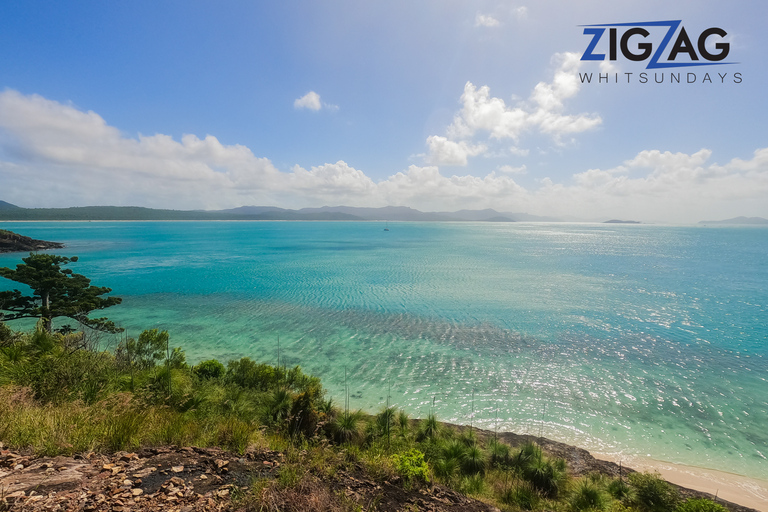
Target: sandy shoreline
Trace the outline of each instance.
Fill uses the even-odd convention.
[[[629,458],[625,456],[621,457],[617,454],[607,454],[591,452],[594,457],[599,459],[622,464],[638,471],[647,472],[658,471],[665,480],[687,488],[706,492],[728,501],[758,510],[762,512],[768,512],[768,480],[761,480],[721,471],[672,463],[648,458],[636,457]]]

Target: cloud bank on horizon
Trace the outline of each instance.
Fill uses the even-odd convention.
[[[545,177],[536,188],[523,188],[511,176],[526,169],[505,169],[480,177],[469,175],[443,175],[437,165],[412,165],[378,182],[341,160],[305,169],[297,165],[287,172],[279,171],[268,158],[257,156],[246,146],[222,144],[215,136],[184,135],[179,141],[167,135],[127,137],[96,113],[8,89],[0,94],[0,124],[3,152],[16,158],[0,162],[3,197],[28,207],[88,205],[133,205],[180,209],[216,209],[247,205],[276,205],[292,208],[332,205],[367,206],[405,205],[426,211],[493,208],[502,211],[517,211],[535,214],[589,218],[626,217],[689,222],[746,211],[762,212],[768,192],[768,148],[758,148],[750,160],[733,159],[721,165],[711,161],[712,152],[706,148],[690,154],[645,150],[610,169],[590,169],[574,174],[566,184]],[[449,129],[465,134],[481,128],[498,138],[511,137],[529,124],[554,134],[578,132],[600,121],[597,117],[567,115],[564,122],[545,123],[552,113],[512,111],[471,84],[467,84],[461,101],[465,106]],[[468,93],[481,99],[469,102],[464,98]],[[470,150],[461,155],[463,165]],[[550,126],[559,126],[561,131],[551,131]]]
[[[631,69],[621,62],[585,63],[579,59],[587,41],[576,23],[600,23],[607,0],[585,8],[557,0],[528,5],[489,1],[447,7],[441,3],[397,4],[388,9],[341,2],[323,7],[309,5],[296,15],[285,6],[249,6],[229,14],[190,4],[189,26],[163,23],[176,18],[173,8],[153,10],[158,26],[175,34],[162,38],[127,21],[109,33],[93,29],[114,9],[38,13],[20,18],[24,5],[0,7],[1,19],[60,25],[62,15],[83,24],[80,31],[44,32],[36,25],[10,25],[0,34],[25,51],[0,55],[5,81],[0,97],[0,199],[26,207],[61,207],[91,205],[128,205],[181,209],[215,209],[254,205],[295,208],[331,205],[368,206],[408,206],[425,211],[492,208],[501,211],[590,220],[612,218],[685,223],[743,215],[768,217],[768,141],[759,135],[767,120],[760,82],[766,72],[754,65],[746,84],[650,84],[584,84],[579,72],[607,73],[617,79]],[[715,23],[727,26],[734,55],[756,57],[763,31],[749,31],[763,8],[716,10],[711,6],[687,12],[690,33]],[[609,22],[668,18],[663,2],[650,2],[634,9],[616,7]],[[211,30],[210,52],[188,53],[181,42],[195,43],[201,29]],[[81,51],[97,51],[102,37],[113,38],[120,58],[95,53],[79,58]],[[137,74],[134,81],[109,79],[126,75],[125,66]],[[123,18],[147,14],[140,9],[121,12]],[[133,91],[142,82],[148,86],[141,94]]]

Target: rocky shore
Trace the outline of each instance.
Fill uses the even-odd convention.
[[[59,249],[65,247],[61,243],[38,240],[9,231],[0,229],[0,253],[15,252],[31,252],[50,249]]]

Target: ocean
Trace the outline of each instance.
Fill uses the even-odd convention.
[[[388,401],[421,418],[433,410],[439,419],[494,430],[542,435],[622,458],[643,457],[768,479],[768,228],[536,223],[389,223],[390,232],[379,222],[4,222],[0,228],[68,245],[55,253],[81,258],[69,267],[123,298],[123,303],[103,312],[134,336],[151,327],[169,330],[172,344],[184,348],[191,363],[215,357],[224,361],[245,356],[273,364],[297,365],[320,378],[335,403],[344,404],[348,390],[351,407],[374,412]],[[14,266],[24,254],[0,254],[0,266]],[[105,336],[101,348],[113,348],[117,340]],[[15,284],[4,280],[0,288],[9,290]]]

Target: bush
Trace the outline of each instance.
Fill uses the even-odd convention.
[[[464,475],[476,475],[485,473],[485,456],[481,449],[478,446],[474,445],[467,448],[465,455],[461,463],[461,470]]]
[[[419,424],[419,431],[416,439],[420,442],[424,440],[433,440],[439,437],[441,429],[440,425],[434,414],[430,413],[426,420],[422,420]]]
[[[631,501],[633,497],[633,490],[624,480],[620,479],[614,479],[608,483],[607,488],[608,492],[613,498],[626,501]]]
[[[429,470],[428,466],[424,459],[424,453],[416,449],[412,449],[407,452],[393,455],[393,461],[398,472],[407,485],[417,482],[427,482]]]
[[[12,344],[15,338],[15,332],[9,328],[4,322],[0,321],[0,347]]]
[[[361,423],[363,415],[360,410],[355,412],[344,412],[339,414],[333,421],[330,426],[331,434],[334,440],[338,443],[353,443],[359,441],[361,437]]]
[[[603,491],[591,480],[583,479],[574,491],[570,498],[569,503],[571,510],[579,512],[590,510],[604,510],[608,501]]]
[[[219,360],[212,359],[210,360],[203,361],[193,368],[193,370],[201,379],[218,379],[224,375],[226,371],[225,367]]]
[[[566,483],[567,477],[562,459],[551,461],[542,458],[532,460],[523,469],[523,477],[531,483],[544,497],[551,498],[556,498]]]
[[[629,482],[635,491],[635,495],[632,504],[647,512],[664,512],[674,510],[680,500],[679,492],[657,474],[641,473],[633,473],[628,476]]]
[[[722,505],[708,499],[702,498],[693,498],[695,499],[690,499],[684,502],[677,507],[676,512],[728,512],[728,509]]]
[[[533,510],[538,507],[541,497],[535,488],[528,482],[523,481],[518,483],[500,495],[499,500],[506,505],[516,506],[523,510]]]
[[[490,460],[491,466],[495,468],[505,468],[510,466],[511,459],[510,456],[510,446],[496,439],[492,439],[489,444]]]

